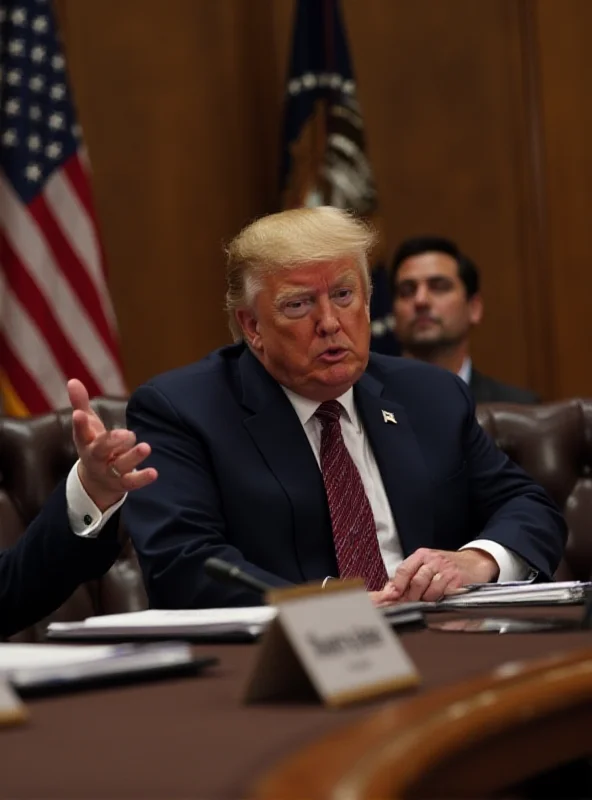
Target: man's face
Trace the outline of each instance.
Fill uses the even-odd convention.
[[[482,315],[482,302],[479,294],[467,299],[465,286],[460,279],[456,260],[445,253],[427,252],[420,255],[410,257],[401,263],[395,281],[395,297],[393,307],[396,324],[396,334],[404,349],[414,352],[430,351],[440,347],[454,346],[467,338],[472,327],[480,322]]]
[[[365,293],[359,268],[354,259],[345,258],[336,261],[316,262],[293,268],[280,270],[262,277],[262,287],[255,299],[253,309],[240,309],[236,314],[247,341],[267,370],[279,383],[305,397],[322,402],[340,396],[360,378],[368,363],[370,335],[368,299]]]

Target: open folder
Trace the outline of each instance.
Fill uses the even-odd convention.
[[[47,631],[48,638],[55,640],[92,640],[178,638],[200,641],[248,641],[258,638],[278,612],[273,606],[203,609],[159,610],[153,609],[140,612],[90,617],[80,622],[55,622],[50,624]],[[421,623],[423,619],[422,611],[426,603],[405,603],[382,610],[391,626]]]

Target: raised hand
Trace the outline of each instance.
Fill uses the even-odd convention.
[[[91,407],[87,390],[79,380],[73,379],[68,382],[68,392],[73,411],[73,433],[74,443],[79,457],[78,474],[83,487],[98,508],[103,511],[120,500],[125,493],[149,485],[157,478],[157,471],[153,468],[137,469],[138,465],[150,454],[151,450],[147,443],[136,444],[136,438],[134,433],[125,429],[116,429],[108,431],[101,420]]]

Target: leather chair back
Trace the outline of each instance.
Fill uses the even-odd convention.
[[[503,450],[534,479],[543,486],[562,510],[566,518],[569,534],[565,555],[556,577],[561,580],[592,580],[592,401],[579,399],[565,401],[540,405],[488,404],[477,407],[477,417],[483,427]]]

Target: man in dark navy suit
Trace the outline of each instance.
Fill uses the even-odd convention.
[[[247,605],[261,601],[254,592],[216,583],[204,573],[207,557],[221,556],[272,586],[356,576],[362,577],[376,604],[400,600],[435,599],[467,583],[552,576],[561,556],[565,538],[565,522],[545,492],[499,451],[475,421],[473,400],[464,382],[451,372],[408,359],[369,354],[369,279],[367,255],[375,240],[367,225],[332,207],[292,210],[260,219],[241,232],[228,248],[227,308],[236,344],[213,353],[201,361],[153,379],[134,393],[128,405],[128,427],[153,448],[147,463],[159,471],[156,486],[133,493],[122,512],[138,553],[152,607],[185,607]]]
[[[157,477],[154,468],[136,469],[151,450],[145,443],[136,444],[135,434],[125,430],[106,431],[102,422],[91,408],[85,387],[75,379],[67,384],[73,411],[73,435],[79,458],[65,482],[59,485],[39,514],[15,546],[0,553],[0,636],[8,636],[48,615],[66,600],[80,583],[99,577],[109,569],[121,549],[117,534],[118,511],[128,492],[149,484]]]

